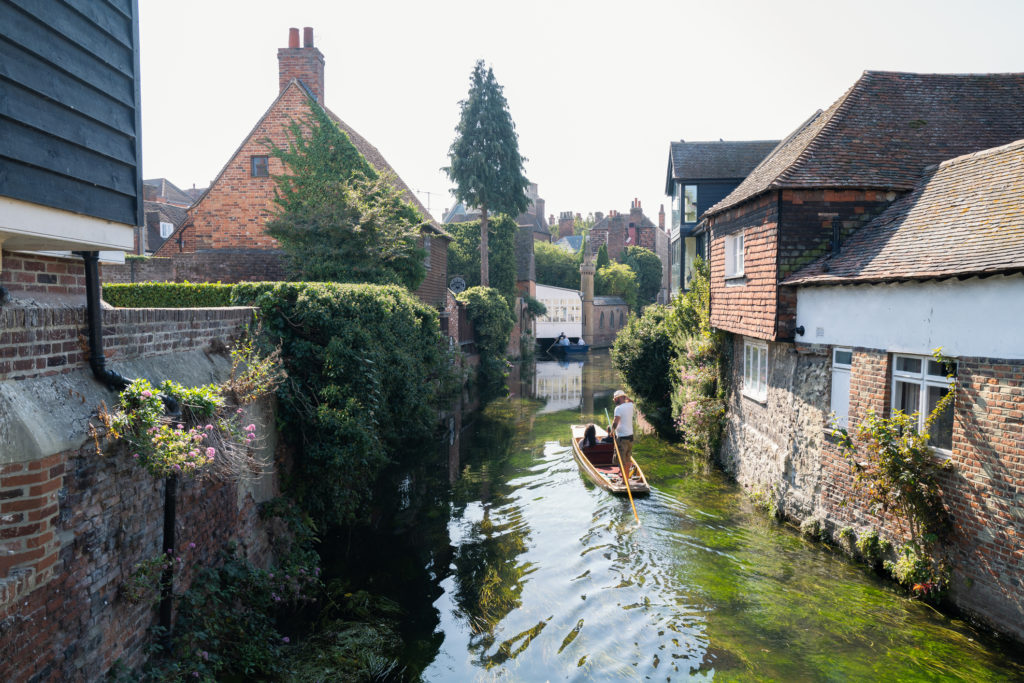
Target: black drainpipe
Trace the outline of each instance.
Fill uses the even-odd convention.
[[[131,382],[115,371],[106,368],[103,344],[102,314],[97,251],[76,252],[83,258],[85,269],[90,366],[96,379],[116,391],[123,391]],[[173,475],[165,479],[165,493],[163,543],[162,547],[170,561],[161,576],[160,624],[164,634],[164,644],[169,650],[172,612],[173,567],[175,544],[177,477]],[[166,410],[171,415],[180,415],[180,407],[173,397],[160,394]]]
[[[103,345],[102,315],[98,263],[98,252],[94,251],[79,252],[84,261],[86,286],[89,352],[89,363],[94,375],[98,381],[117,391],[121,391],[131,383],[119,373],[106,368]]]

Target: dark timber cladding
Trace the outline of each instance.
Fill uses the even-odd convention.
[[[0,0],[0,195],[130,225],[143,225],[143,196],[141,174],[139,66],[137,0]]]

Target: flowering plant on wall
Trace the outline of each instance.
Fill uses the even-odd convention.
[[[252,456],[252,448],[258,440],[256,424],[246,422],[244,410],[238,405],[249,403],[270,393],[285,377],[278,364],[278,352],[263,357],[254,349],[250,341],[242,340],[232,352],[232,373],[223,387],[214,383],[190,388],[168,379],[156,387],[145,379],[134,380],[121,393],[114,412],[101,409],[99,415],[109,437],[126,445],[132,459],[156,477],[179,475],[194,476],[213,470],[224,476],[240,476],[247,473],[258,474],[259,468]],[[174,414],[167,414],[168,403],[178,408]]]
[[[155,388],[147,379],[137,379],[122,391],[116,411],[112,414],[104,412],[100,415],[109,436],[126,444],[133,459],[157,478],[175,475],[195,476],[224,459],[238,460],[238,456],[248,457],[245,451],[255,437],[255,424],[247,430],[241,426],[243,414],[241,408],[229,409],[219,387],[212,385],[189,388],[169,380]],[[166,416],[163,395],[175,399],[181,414]]]

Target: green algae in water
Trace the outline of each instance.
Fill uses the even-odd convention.
[[[754,509],[744,493],[709,463],[651,435],[637,435],[634,452],[655,490],[636,504],[643,526],[636,528],[628,503],[592,486],[579,474],[567,445],[570,423],[604,422],[603,413],[618,382],[605,353],[587,359],[580,376],[584,397],[575,409],[544,412],[551,403],[543,398],[512,398],[490,403],[464,432],[458,479],[449,492],[447,531],[438,536],[431,567],[435,592],[424,610],[434,622],[434,638],[413,650],[422,658],[407,663],[427,681],[506,680],[684,680],[749,681],[952,680],[997,681],[1024,679],[1024,667],[961,624],[899,594],[890,586],[827,549],[805,542],[792,529],[772,523]]]

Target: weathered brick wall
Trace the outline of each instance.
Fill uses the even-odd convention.
[[[896,195],[872,190],[784,190],[767,194],[709,219],[712,230],[711,254],[712,324],[724,330],[770,340],[789,340],[793,338],[796,314],[796,292],[790,288],[777,286],[789,275],[831,250],[834,224],[839,226],[841,242],[888,206]],[[727,282],[724,278],[725,236],[744,231],[744,278]]]
[[[21,293],[51,295],[81,296],[84,301],[85,291],[85,273],[82,258],[61,258],[31,254],[15,253],[4,251],[0,263],[0,285],[6,288],[16,295]]]
[[[778,280],[782,281],[791,274],[829,252],[832,248],[833,226],[839,226],[840,245],[858,229],[887,208],[896,195],[872,190],[783,190],[779,204],[778,259]],[[781,287],[778,291],[778,303],[775,339],[793,339],[796,322],[796,290],[789,287]]]
[[[216,282],[231,283],[253,281],[281,281],[287,279],[286,255],[280,250],[250,249],[225,249],[212,251],[173,253],[166,257],[154,257],[146,259],[128,259],[125,264],[109,264],[102,266],[102,281],[115,283],[150,282]]]
[[[132,669],[143,663],[150,630],[159,620],[151,598],[158,597],[153,590],[141,604],[129,600],[124,589],[137,564],[162,553],[164,487],[123,453],[106,457],[98,456],[91,444],[75,451],[61,452],[41,461],[2,466],[0,480],[0,513],[4,520],[4,551],[15,551],[0,559],[0,681],[100,681],[117,660]],[[229,541],[237,542],[241,554],[263,567],[271,560],[268,539],[252,495],[239,495],[239,486],[232,481],[183,481],[178,492],[176,531],[179,553],[185,559],[175,585],[178,592],[189,587],[197,567],[215,565]],[[42,478],[40,485],[24,483]]]
[[[21,444],[10,431],[12,416],[8,413],[0,427],[0,623],[0,680],[68,681],[101,680],[117,659],[132,668],[143,662],[150,629],[158,620],[151,603],[132,603],[123,589],[138,563],[162,552],[163,485],[137,466],[124,449],[111,449],[100,455],[85,428],[106,391],[92,380],[79,339],[86,325],[83,309],[16,308],[7,306],[0,309],[0,351],[16,358],[0,377],[0,391],[9,408],[12,395],[23,410],[12,419],[32,423],[31,415],[57,412],[67,416],[61,438],[81,445],[54,453],[31,452],[39,440]],[[198,567],[215,564],[230,540],[236,543],[244,556],[263,567],[272,560],[267,530],[257,515],[257,504],[275,495],[279,482],[272,470],[254,480],[183,481],[178,496],[177,536],[184,562],[175,588],[187,589]],[[128,363],[137,369],[153,362],[175,369],[195,357],[211,359],[202,352],[238,336],[252,319],[252,308],[223,309],[124,309],[104,311],[105,339],[114,370]],[[248,408],[245,418],[261,425],[257,457],[268,464],[277,446],[272,405],[268,403]],[[58,382],[61,387],[78,387],[87,394],[96,391],[89,401],[80,393],[55,401],[57,389],[39,393],[40,387]],[[224,372],[228,362],[222,358],[199,373]],[[44,393],[52,398],[47,404],[25,405]]]
[[[952,598],[958,606],[995,628],[1024,641],[1024,496],[1024,361],[960,357],[958,385],[954,406],[952,469],[942,477],[943,500],[954,522],[947,549],[953,564]],[[765,403],[742,396],[742,338],[734,337],[734,364],[726,436],[718,459],[746,488],[775,492],[781,510],[796,522],[816,516],[832,534],[849,525],[859,534],[872,528],[897,542],[905,537],[896,518],[869,513],[854,491],[852,470],[827,427],[830,404],[831,374],[829,350],[809,345],[769,344],[769,389]],[[851,368],[849,410],[851,434],[870,409],[881,415],[890,414],[891,355],[883,350],[855,348]]]
[[[203,348],[214,338],[230,339],[252,319],[252,308],[237,307],[210,309],[109,309],[103,311],[104,331],[104,349],[108,362]],[[52,375],[88,365],[86,312],[84,308],[24,308],[0,307],[0,381],[8,379],[16,380]]]
[[[762,339],[775,340],[778,285],[776,251],[778,240],[778,193],[768,193],[762,197],[745,203],[741,206],[711,218],[710,275],[711,301],[711,324],[719,329]],[[744,236],[744,277],[724,280],[725,237],[742,231]]]

